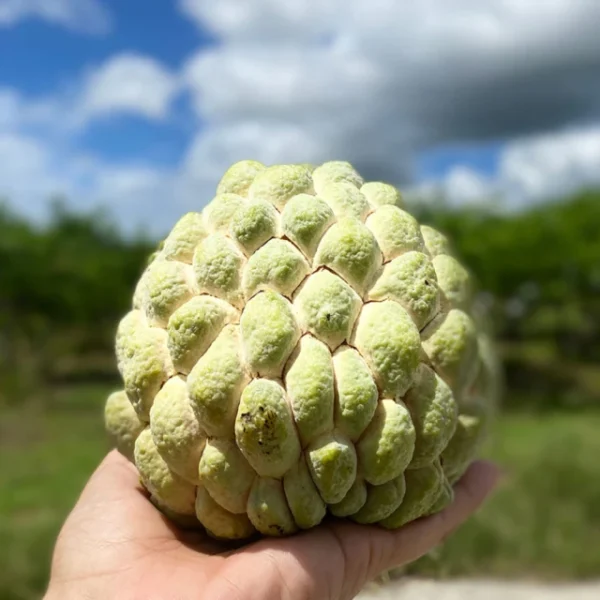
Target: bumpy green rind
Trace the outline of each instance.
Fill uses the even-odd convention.
[[[282,210],[291,197],[304,193],[311,193],[314,189],[310,170],[302,165],[276,165],[259,172],[248,189],[248,196],[250,200],[261,200],[269,202],[278,210]]]
[[[252,160],[243,160],[232,165],[226,172],[217,187],[217,194],[231,193],[243,196],[247,194],[248,189],[258,174],[266,168],[262,163]]]
[[[252,487],[248,501],[247,508],[249,519],[257,530],[265,535],[278,537],[295,533],[298,529],[287,502],[282,482],[278,479],[259,477],[255,481]]]
[[[253,297],[246,306],[241,317],[240,326],[246,360],[252,371],[260,376],[273,377],[280,377],[285,364],[300,336],[300,331],[294,316],[291,304],[281,295],[270,290],[266,290]]]
[[[424,253],[416,251],[408,251],[392,260],[384,266],[383,271],[369,292],[368,299],[378,301],[388,299],[396,301],[403,306],[411,316],[418,329],[422,330],[438,313],[440,309],[440,292],[435,268],[431,261]]]
[[[148,491],[152,495],[166,508],[180,515],[193,515],[195,511],[195,506],[196,487],[172,471],[161,456],[153,440],[150,429],[146,428],[138,437],[135,444],[134,454],[135,464],[139,471],[142,482]]]
[[[333,360],[337,390],[337,401],[335,405],[335,424],[337,428],[348,436],[352,440],[356,442],[371,421],[377,407],[378,397],[378,390],[370,370],[364,360],[356,350],[348,346],[342,346],[335,352]]]
[[[318,194],[331,208],[337,218],[352,217],[362,220],[364,220],[371,208],[366,198],[353,184],[346,182],[339,182],[326,184]]]
[[[368,303],[364,306],[357,323],[352,343],[366,360],[370,367],[383,397],[396,399],[402,397],[412,385],[419,362],[421,343],[418,329],[406,311],[398,303],[388,300],[381,302]]]
[[[466,313],[458,309],[451,309],[448,313],[436,318],[426,329],[423,333],[423,349],[429,361],[443,379],[448,383],[458,397],[472,384],[479,368],[477,357],[478,350],[477,329],[471,317]]]
[[[438,462],[419,469],[410,470],[405,473],[406,492],[399,507],[389,516],[379,523],[384,527],[390,529],[396,529],[410,522],[427,514],[440,495],[444,481],[444,475]]]
[[[352,515],[352,520],[362,524],[370,524],[377,523],[388,517],[397,510],[403,500],[406,491],[406,487],[404,475],[401,475],[395,479],[379,486],[367,486],[367,495],[366,502],[359,511]]]
[[[282,228],[283,234],[300,248],[308,258],[312,258],[323,234],[334,221],[334,213],[328,204],[320,198],[307,194],[299,194],[288,201],[282,213]]]
[[[208,229],[213,233],[218,232],[225,234],[229,231],[230,226],[236,215],[245,206],[245,199],[237,194],[229,193],[223,193],[216,196],[203,211],[205,222]]]
[[[188,392],[191,404],[197,415],[201,426],[209,436],[232,436],[234,420],[242,391],[249,380],[243,358],[239,328],[233,325],[228,325],[222,331],[207,351],[196,364],[189,376],[187,382]]]
[[[359,220],[351,217],[344,217],[330,227],[324,235],[318,247],[313,263],[314,267],[324,266],[328,267],[343,278],[362,296],[376,275],[381,265],[381,253],[377,242],[370,229]]]
[[[175,369],[181,374],[189,374],[198,361],[210,347],[225,326],[239,321],[239,313],[235,308],[224,301],[209,295],[201,295],[195,297],[175,311],[169,320],[167,328],[168,334],[168,347]]]
[[[105,428],[112,442],[120,453],[133,462],[134,447],[136,439],[145,427],[145,424],[140,420],[124,390],[113,393],[109,396],[105,405],[104,416]]]
[[[483,438],[485,431],[485,420],[482,410],[471,409],[469,414],[461,414],[458,418],[456,432],[452,439],[444,451],[441,456],[444,471],[449,480],[453,484],[463,475],[470,463],[475,457]]]
[[[499,367],[482,303],[477,300],[470,274],[452,254],[448,238],[409,215],[396,188],[383,182],[365,182],[349,162],[335,161],[315,166],[304,164],[266,166],[254,161],[240,161],[228,170],[204,211],[185,214],[155,250],[134,291],[132,309],[118,325],[116,351],[125,391],[110,395],[105,408],[105,426],[115,446],[136,464],[153,503],[172,521],[184,527],[204,527],[211,537],[240,540],[262,535],[287,535],[317,526],[327,515],[393,528],[444,509],[453,499],[453,486],[476,456],[496,409],[500,386]]]
[[[126,315],[119,324],[116,339],[116,351],[118,368],[122,377],[127,395],[140,419],[145,422],[149,422],[149,413],[155,396],[167,379],[175,374],[175,370],[168,352],[167,343],[167,333],[162,329],[149,326],[146,318],[141,311],[134,310]]]
[[[332,358],[327,346],[310,335],[302,336],[296,351],[289,360],[286,375],[284,380],[301,442],[304,446],[321,434],[333,428],[334,401],[334,380]]]
[[[426,225],[421,225],[421,233],[425,243],[427,250],[430,254],[433,257],[444,254],[451,255],[451,249],[449,241],[447,237],[436,229]]]
[[[193,259],[193,267],[199,292],[209,294],[226,301],[238,307],[243,306],[243,297],[241,286],[242,269],[246,259],[233,241],[220,234],[213,234],[204,239],[197,247]]]
[[[326,269],[316,272],[307,279],[296,294],[294,301],[294,307],[297,319],[303,331],[309,332],[333,349],[337,347],[349,338],[362,305],[360,297],[343,279]]]
[[[288,504],[297,526],[302,529],[309,529],[316,526],[322,521],[326,514],[326,506],[319,493],[312,479],[303,455],[298,462],[291,469],[287,471],[283,479],[285,493]]]
[[[246,513],[240,514],[233,514],[225,509],[213,499],[204,487],[200,485],[197,490],[197,494],[195,502],[195,515],[202,525],[206,528],[207,532],[217,539],[232,540],[243,540],[253,536],[256,532]]]
[[[376,207],[387,205],[398,206],[396,207],[402,208],[403,204],[400,192],[393,186],[389,184],[381,182],[366,182],[360,189],[361,193],[366,197],[371,206]]]
[[[190,212],[185,215],[178,221],[169,235],[165,240],[163,245],[162,252],[164,259],[180,261],[191,265],[195,248],[208,234],[208,232],[204,224],[202,213]]]
[[[452,438],[456,430],[458,415],[458,405],[450,388],[434,371],[425,364],[420,364],[417,376],[417,383],[408,393],[404,399],[409,410],[416,432],[415,450],[409,468],[421,468],[433,462],[446,447]]]
[[[372,231],[383,254],[384,260],[388,261],[408,251],[416,251],[420,252],[424,250],[424,243],[417,220],[408,213],[396,206],[390,205],[383,205],[375,210],[367,219],[366,225]]]
[[[244,390],[240,402],[235,424],[235,435],[238,446],[254,470],[263,477],[282,477],[299,458],[301,449],[295,427],[291,409],[286,398],[285,390],[279,383],[266,379],[255,379]]]
[[[249,259],[244,271],[242,283],[246,299],[250,298],[260,291],[268,289],[274,290],[289,298],[309,272],[309,266],[301,252],[292,243],[278,239],[273,239],[256,251]]]
[[[357,459],[355,447],[349,440],[339,433],[329,433],[319,437],[312,442],[307,449],[306,456],[309,469],[322,498],[326,503],[333,504],[342,501],[352,486],[356,477],[357,469]]]
[[[403,473],[410,463],[414,452],[416,433],[408,410],[403,403],[390,400],[381,400],[378,405],[372,420],[357,444],[357,451],[363,475],[366,481],[372,485],[381,485],[394,479]]]
[[[197,291],[194,279],[194,273],[190,266],[177,261],[156,260],[146,271],[143,277],[143,290],[141,298],[141,305],[144,310],[150,325],[164,328],[174,311],[193,297]]]
[[[333,516],[342,518],[356,514],[364,505],[367,499],[367,486],[362,478],[357,478],[349,490],[341,501],[337,503],[329,505],[329,510]]]
[[[266,242],[278,233],[278,226],[279,218],[277,212],[270,203],[263,201],[254,201],[243,205],[234,215],[231,221],[230,232],[232,237],[243,249],[246,254],[250,255]]]
[[[472,284],[470,275],[466,268],[461,265],[454,257],[447,255],[437,255],[433,260],[439,286],[447,299],[453,307],[465,310],[469,310],[472,300]]]
[[[171,470],[193,484],[198,484],[198,466],[205,444],[206,436],[194,412],[188,396],[186,383],[181,377],[174,377],[167,382],[156,396],[150,412],[151,431],[153,439],[158,451]]]
[[[440,492],[437,498],[429,510],[427,516],[436,514],[442,511],[446,508],[451,505],[455,497],[453,488],[447,478],[444,478],[443,484]]]
[[[342,182],[351,184],[358,188],[362,186],[363,180],[351,164],[345,161],[329,161],[315,168],[312,174],[315,190],[318,194],[329,184]]]
[[[255,472],[250,466],[239,449],[234,440],[213,438],[206,443],[198,469],[200,481],[214,500],[218,502],[221,507],[234,514],[244,514],[250,489],[256,476]]]

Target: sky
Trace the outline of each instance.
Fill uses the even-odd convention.
[[[600,2],[593,0],[248,0],[0,0],[0,194],[18,213],[43,221],[54,197],[62,196],[71,208],[86,211],[105,205],[126,231],[144,227],[157,234],[165,233],[185,210],[201,210],[214,196],[216,184],[229,164],[249,157],[267,163],[351,160],[366,179],[390,181],[425,201],[441,193],[452,203],[483,203],[514,210],[600,183]]]

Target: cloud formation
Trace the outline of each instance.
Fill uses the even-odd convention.
[[[508,143],[501,152],[496,173],[492,176],[486,177],[472,169],[461,166],[453,169],[440,181],[417,186],[413,192],[416,197],[432,198],[440,194],[452,204],[473,203],[490,203],[500,208],[516,208],[535,202],[551,199],[558,199],[586,187],[600,187],[600,125],[588,128],[572,129],[518,139]]]
[[[81,113],[81,118],[88,119],[98,116],[115,113],[138,114],[150,119],[161,119],[167,116],[172,101],[178,89],[178,79],[157,61],[149,57],[133,54],[121,54],[113,57],[89,74],[81,94],[78,109]]]
[[[425,0],[410,3],[393,0],[224,0],[216,10],[211,0],[180,0],[184,12],[222,36],[222,43],[209,51],[202,51],[189,61],[185,73],[199,116],[209,121],[209,132],[193,144],[194,152],[207,143],[218,146],[225,162],[245,156],[249,151],[260,158],[268,157],[271,147],[286,146],[283,159],[317,160],[342,155],[356,162],[369,176],[408,181],[415,153],[431,145],[451,141],[474,141],[528,134],[600,117],[600,3],[583,0],[551,0],[542,4],[534,0]],[[297,142],[293,146],[277,141],[280,137]]]
[[[116,54],[87,71],[76,75],[65,88],[42,98],[26,98],[17,89],[0,89],[0,195],[9,194],[28,214],[36,214],[49,194],[58,191],[71,197],[79,208],[102,202],[110,204],[120,221],[130,228],[143,219],[158,232],[166,231],[183,210],[200,209],[212,198],[218,178],[233,161],[251,157],[266,162],[352,160],[367,178],[391,181],[424,194],[442,191],[454,202],[480,202],[482,198],[511,207],[576,190],[579,186],[598,183],[600,130],[591,124],[600,122],[600,3],[586,0],[422,0],[415,2],[384,0],[178,0],[180,12],[218,37],[218,43],[198,49],[175,73],[153,57],[132,53]],[[117,163],[87,153],[80,143],[90,124],[122,114],[169,124],[180,97],[189,98],[198,120],[186,124],[191,140],[178,166],[166,168],[150,163],[148,158]],[[490,140],[504,141],[496,173],[490,177],[463,166],[452,169],[442,181],[416,182],[415,158],[422,152],[439,145],[479,143]],[[40,12],[15,12],[12,1],[0,0],[0,22],[8,23]],[[75,0],[53,0],[43,5],[70,7]],[[87,11],[98,2],[77,0],[78,10]],[[42,6],[29,0],[18,6]]]
[[[178,191],[181,185],[172,171],[140,161],[112,162],[80,149],[79,139],[91,123],[117,115],[133,115],[150,120],[161,120],[168,117],[171,103],[177,93],[178,78],[154,59],[136,54],[122,54],[113,57],[74,80],[68,88],[49,96],[31,100],[14,88],[0,88],[0,200],[8,198],[16,210],[37,221],[47,216],[48,200],[55,196],[65,197],[79,209],[86,210],[101,205],[107,206],[126,230],[131,231],[143,223],[155,234],[161,234],[186,207],[177,205],[177,199],[185,196]]]
[[[132,233],[142,226],[154,235],[160,235],[170,228],[187,206],[177,204],[177,198],[184,198],[183,193],[178,192],[179,183],[172,173],[163,169],[133,162],[125,163],[114,163],[89,154],[43,142],[37,137],[16,133],[0,132],[0,201],[9,200],[12,207],[35,222],[42,222],[48,216],[49,202],[52,198],[61,197],[76,205],[77,209],[85,211],[107,206],[124,231]]]
[[[52,130],[65,134],[80,131],[92,122],[100,119],[117,115],[132,115],[158,121],[168,117],[172,103],[178,92],[180,85],[178,76],[170,71],[155,59],[140,54],[124,53],[113,56],[71,81],[68,87],[47,96],[33,99],[25,97],[16,88],[0,87],[0,129],[9,128],[14,130],[34,128],[45,131]]]
[[[12,26],[24,20],[32,18],[38,18],[77,32],[96,35],[108,33],[112,26],[112,19],[110,13],[99,0],[0,0],[0,27]]]

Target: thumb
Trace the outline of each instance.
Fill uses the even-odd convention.
[[[114,449],[104,459],[90,478],[61,530],[56,545],[55,554],[81,555],[82,561],[86,559],[85,548],[94,549],[116,543],[122,543],[142,534],[155,536],[168,535],[169,530],[166,523],[148,500],[147,495],[140,485],[135,467]]]

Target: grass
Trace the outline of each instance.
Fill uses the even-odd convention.
[[[486,576],[555,579],[600,578],[600,554],[594,551],[600,538],[600,478],[597,473],[600,453],[600,411],[537,415],[507,414],[499,421],[496,433],[485,453],[501,464],[507,473],[507,480],[498,494],[480,513],[450,539],[436,555],[419,561],[409,571],[434,576]],[[67,390],[54,395],[51,409],[5,409],[0,412],[0,600],[25,600],[39,598],[45,587],[54,539],[87,478],[108,448],[101,425],[102,404],[109,390],[95,387]]]
[[[75,501],[85,481],[108,448],[102,429],[102,402],[108,390],[96,389],[81,389],[59,395],[57,403],[50,412],[32,408],[20,411],[6,410],[0,413],[0,599],[37,599],[45,588],[53,544],[62,523]]]
[[[598,466],[600,447],[600,412],[562,413],[549,414],[505,414],[498,424],[495,436],[484,453],[503,467],[507,477],[500,490],[480,512],[447,541],[441,549],[414,565],[411,571],[439,577],[481,575],[509,578],[539,578],[547,580],[568,580],[600,577],[600,554],[597,549],[600,532],[600,481]]]

